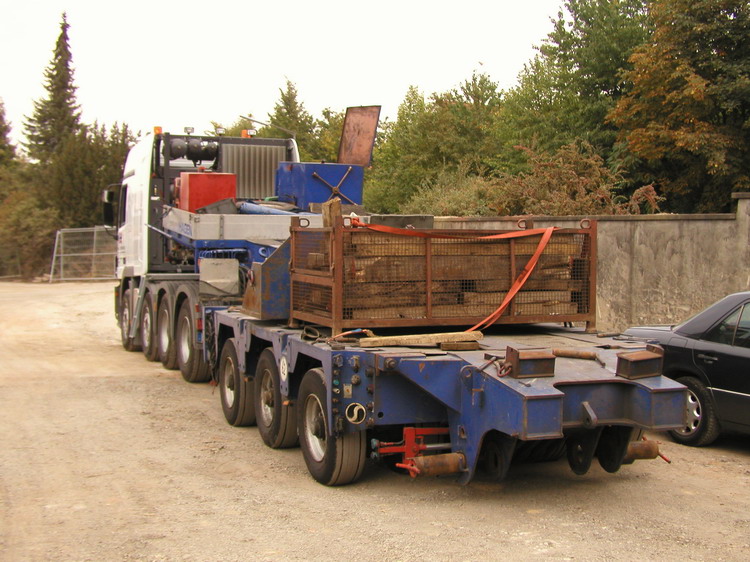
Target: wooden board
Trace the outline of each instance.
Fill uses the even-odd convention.
[[[358,345],[366,348],[392,346],[427,345],[434,345],[449,342],[456,342],[479,341],[483,338],[482,332],[476,331],[471,332],[455,332],[431,334],[400,335],[396,336],[373,337],[361,338]]]
[[[532,304],[536,303],[545,304],[554,304],[560,302],[571,302],[571,291],[562,291],[521,291],[515,296],[514,301],[518,304]],[[463,303],[468,304],[494,304],[497,306],[501,303],[508,291],[502,292],[477,293],[467,292],[463,293]]]

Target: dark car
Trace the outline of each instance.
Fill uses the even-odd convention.
[[[727,296],[685,322],[675,326],[636,327],[626,330],[625,335],[658,343],[665,349],[663,373],[667,376],[685,385],[688,389],[687,422],[683,429],[670,431],[674,440],[685,445],[699,446],[711,444],[723,430],[750,433],[750,291]]]

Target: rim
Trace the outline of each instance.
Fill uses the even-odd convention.
[[[181,322],[179,334],[179,351],[182,364],[188,364],[190,357],[190,322],[188,318],[184,317]]]
[[[325,415],[320,401],[316,395],[311,394],[306,399],[304,413],[304,433],[308,451],[313,460],[317,462],[321,462],[325,455],[327,437]]]
[[[223,377],[222,392],[224,399],[226,405],[231,408],[234,406],[235,396],[235,389],[234,366],[233,360],[227,357],[223,371]]]
[[[702,414],[700,401],[697,396],[693,391],[688,389],[688,395],[686,405],[687,420],[685,426],[681,429],[675,431],[684,436],[688,436],[693,434],[698,430],[702,418]]]
[[[169,335],[168,331],[169,319],[169,314],[165,307],[160,313],[160,320],[158,324],[159,340],[160,349],[165,352],[167,351],[169,344]]]
[[[141,339],[145,349],[149,348],[151,344],[151,311],[149,306],[144,306],[142,313],[143,316],[142,321]]]
[[[273,378],[269,369],[264,369],[261,379],[260,390],[261,405],[260,412],[260,416],[263,423],[267,427],[272,424],[274,416],[274,399],[275,391]]]

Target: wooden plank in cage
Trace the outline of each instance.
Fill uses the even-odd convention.
[[[344,279],[346,283],[354,283],[400,281],[425,281],[425,261],[423,256],[414,257],[392,256],[390,257],[366,258],[346,258],[345,263]]]
[[[557,303],[535,303],[517,304],[515,307],[515,316],[537,316],[542,315],[546,316],[578,314],[578,304],[573,302],[561,302]]]
[[[352,309],[351,316],[352,319],[390,319],[394,320],[403,319],[413,319],[426,318],[426,306],[396,307],[392,307],[388,306],[384,307],[363,309]]]
[[[531,304],[535,303],[544,304],[555,304],[561,302],[571,302],[572,296],[571,291],[520,291],[514,298],[514,303],[519,304],[526,303]],[[506,296],[507,291],[501,292],[477,293],[469,292],[463,293],[463,302],[470,305],[481,304],[494,304],[498,306]]]

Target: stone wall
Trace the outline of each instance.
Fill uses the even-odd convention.
[[[633,325],[678,323],[727,294],[750,289],[750,193],[733,194],[738,206],[734,214],[614,216],[572,217],[532,217],[534,227],[556,226],[577,228],[583,218],[598,219],[597,312],[597,331],[619,331]],[[440,217],[435,220],[435,228],[515,229],[519,217],[474,218]]]

